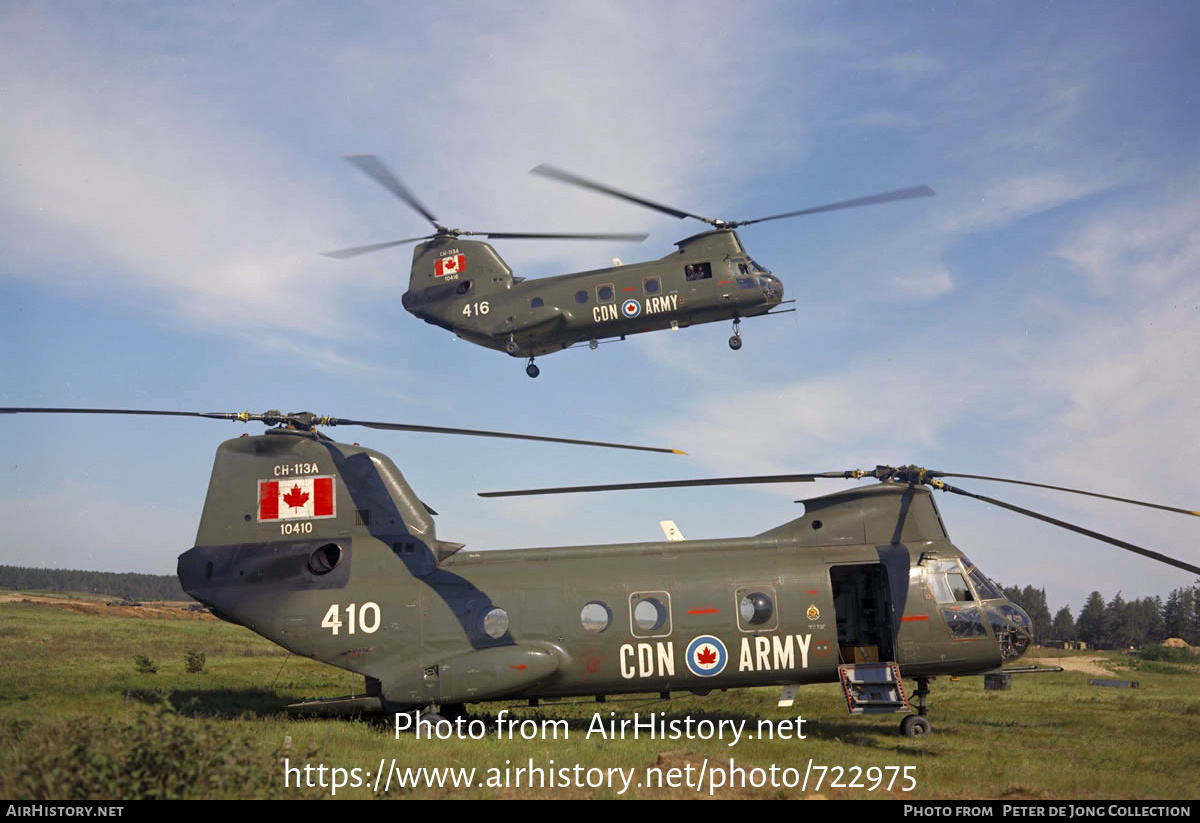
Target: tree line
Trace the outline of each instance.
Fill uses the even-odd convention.
[[[186,601],[192,599],[183,590],[177,577],[170,575],[159,575],[56,569],[45,569],[0,565],[0,589],[17,590],[33,590],[53,592],[79,592],[137,601],[150,600],[163,600]]]
[[[1034,625],[1034,643],[1044,644],[1054,641],[1084,641],[1092,648],[1111,649],[1138,647],[1172,638],[1181,638],[1190,645],[1200,646],[1200,578],[1194,585],[1172,590],[1165,601],[1159,596],[1126,601],[1118,591],[1107,603],[1099,591],[1092,592],[1076,618],[1066,605],[1051,617],[1044,588],[1024,587],[1002,587],[1006,596],[1028,613]]]

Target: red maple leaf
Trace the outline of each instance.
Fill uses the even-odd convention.
[[[715,651],[711,649],[706,645],[697,655],[697,661],[700,665],[707,666],[714,664],[717,659],[717,655]]]
[[[303,506],[309,498],[309,494],[301,490],[298,485],[294,485],[292,489],[282,498],[285,503],[292,508],[299,508]]]

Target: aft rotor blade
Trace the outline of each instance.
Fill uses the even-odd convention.
[[[321,253],[324,256],[336,259],[345,259],[380,250],[406,244],[433,237],[433,235],[425,236],[381,243],[349,248]]]
[[[543,163],[530,172],[566,183],[615,197],[670,215],[679,219],[690,217],[711,223],[710,219],[683,211],[624,192]]]
[[[489,492],[478,493],[479,496],[488,498],[588,492],[694,487],[726,485],[740,485],[797,482],[811,482],[818,478],[834,477],[839,478],[851,476],[846,472],[753,476],[667,481],[660,481],[563,487]]]
[[[733,227],[743,226],[766,221],[876,204],[923,197],[935,196],[936,192],[927,185],[917,186],[819,206],[781,214],[744,221],[730,221],[729,225]]]
[[[332,418],[326,421],[325,425],[357,425],[375,429],[461,435],[524,440],[645,451],[675,454],[687,453],[676,449],[623,444],[608,442],[502,432],[497,431],[401,424],[351,420],[340,418]]]
[[[1126,498],[1066,487],[988,476],[943,472],[929,472],[930,475],[940,477],[956,477],[1006,483],[1059,491],[1099,498],[1188,515],[1200,517],[1200,512],[1177,507]]]
[[[22,407],[0,407],[0,414],[36,413],[41,414],[92,414],[195,417],[249,422],[256,421],[271,425],[285,425],[304,430],[342,425],[352,425],[384,430],[487,437],[601,447],[686,455],[682,450],[667,448],[494,431],[354,420],[317,415],[307,412],[285,414],[275,411],[258,414],[239,412],[202,413],[198,412],[123,409],[44,408]]]
[[[423,216],[437,228],[436,218],[399,180],[383,162],[379,157],[372,155],[348,155],[345,159],[391,192]]]
[[[967,491],[935,480],[931,484],[943,490],[982,501],[1092,538],[1122,548],[1126,550],[1196,574],[1200,574],[1200,567],[1124,541],[1039,513],[992,498]]]

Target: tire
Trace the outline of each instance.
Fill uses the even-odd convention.
[[[919,738],[927,736],[931,733],[931,725],[927,719],[918,715],[909,715],[904,718],[900,725],[900,731],[903,736],[914,738]]]

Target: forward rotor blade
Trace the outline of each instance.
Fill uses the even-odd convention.
[[[484,430],[373,422],[333,418],[326,422],[326,426],[339,425],[354,425],[383,430],[389,430],[462,435],[547,442],[612,448],[675,454],[687,454],[677,449],[622,444],[607,442],[522,434]]]
[[[400,199],[423,216],[432,224],[437,227],[436,219],[428,209],[410,192],[378,157],[373,155],[348,155],[346,160],[357,167],[365,174],[390,191]]]
[[[607,484],[520,490],[514,490],[478,493],[478,496],[488,498],[605,491],[634,490],[732,485],[764,484],[794,482],[811,482],[818,478],[831,477],[847,477],[850,473],[838,472],[823,473],[753,476],[667,481],[657,481],[615,484]]]
[[[489,238],[500,239],[559,239],[582,240],[609,240],[641,242],[647,239],[649,235],[644,233],[537,233],[461,232],[465,235],[481,235]]]
[[[396,246],[406,244],[433,237],[433,235],[425,236],[381,243],[349,248],[321,253],[324,256],[336,259],[345,259]]]
[[[618,190],[546,164],[542,164],[532,169],[531,173],[547,177],[566,183],[615,197],[682,219],[690,217],[711,223],[710,219],[673,208]]]
[[[923,197],[935,196],[936,192],[927,185],[922,185],[819,206],[781,214],[744,221],[732,221],[728,224],[734,227],[743,226],[766,221],[856,207]]]
[[[1149,502],[1136,500],[1077,489],[1017,480],[978,475],[943,472],[930,472],[930,476],[945,477],[956,477],[989,481],[1041,488],[1094,497],[1177,513],[1200,517],[1200,512]]]
[[[969,497],[1063,528],[1124,549],[1129,551],[1196,574],[1200,574],[1200,567],[1124,541],[1039,513],[995,499],[967,491],[938,481],[933,481],[934,486],[948,492]]]

